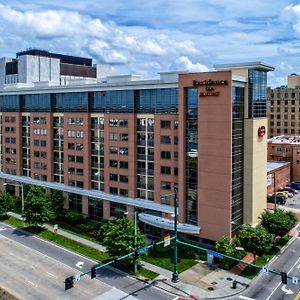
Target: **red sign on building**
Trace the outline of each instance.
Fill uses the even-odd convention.
[[[258,129],[258,136],[262,137],[263,136],[267,133],[266,132],[265,126],[260,126]]]

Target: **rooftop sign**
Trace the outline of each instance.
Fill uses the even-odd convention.
[[[208,79],[210,80],[197,81],[199,80],[193,80],[193,86],[197,88],[203,86],[205,86],[205,91],[200,91],[200,97],[215,96],[219,96],[220,94],[220,92],[219,91],[215,91],[215,87],[213,86],[218,86],[227,85],[229,81],[225,80],[214,80]]]

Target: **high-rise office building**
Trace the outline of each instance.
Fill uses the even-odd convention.
[[[118,217],[126,211],[131,215],[138,210],[138,219],[145,233],[161,235],[163,230],[172,230],[174,226],[173,218],[174,190],[178,190],[179,216],[178,231],[187,238],[207,242],[216,240],[225,235],[230,237],[242,223],[255,224],[266,205],[267,141],[266,133],[266,96],[267,72],[274,69],[259,62],[216,66],[216,71],[203,73],[173,72],[160,73],[158,80],[142,80],[134,75],[112,76],[108,66],[93,66],[89,59],[31,50],[19,53],[15,59],[2,58],[0,66],[0,75],[2,86],[0,94],[1,158],[0,178],[64,191],[67,199],[65,208],[78,211],[94,219]],[[36,71],[30,72],[32,66]]]

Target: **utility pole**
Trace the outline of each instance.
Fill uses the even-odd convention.
[[[277,198],[276,191],[276,171],[274,171],[273,175],[274,173],[274,196],[275,210],[277,207],[277,201],[276,196]]]
[[[136,250],[137,246],[137,211],[134,211],[134,226],[135,224],[134,233],[134,246],[136,252],[137,248]],[[134,265],[134,272],[136,275],[137,271],[137,261],[135,258]]]
[[[174,215],[175,213],[174,220],[174,237],[175,235],[174,243],[174,247],[173,262],[174,266],[173,267],[172,282],[178,282],[179,280],[179,275],[177,265],[178,256],[177,254],[177,250],[178,242],[177,244],[178,239],[177,234],[177,215],[178,207],[177,194],[177,190],[175,187],[174,192]]]

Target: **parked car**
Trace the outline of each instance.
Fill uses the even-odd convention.
[[[279,195],[276,195],[276,204],[279,204],[284,205],[286,202],[286,198],[283,197]],[[271,195],[273,196],[269,196],[267,199],[267,202],[270,203],[275,203],[275,195]]]
[[[280,191],[282,192],[277,192],[276,194],[277,196],[281,196],[287,199],[288,197],[288,193],[286,192]]]
[[[292,198],[294,195],[294,193],[284,189],[279,189],[278,192],[281,192],[286,193],[289,198]]]
[[[287,186],[281,190],[286,191],[287,191],[294,194],[294,195],[298,193],[298,191],[290,187]]]
[[[287,186],[292,188],[296,190],[300,190],[300,183],[296,183],[292,182],[291,184],[287,185]]]

